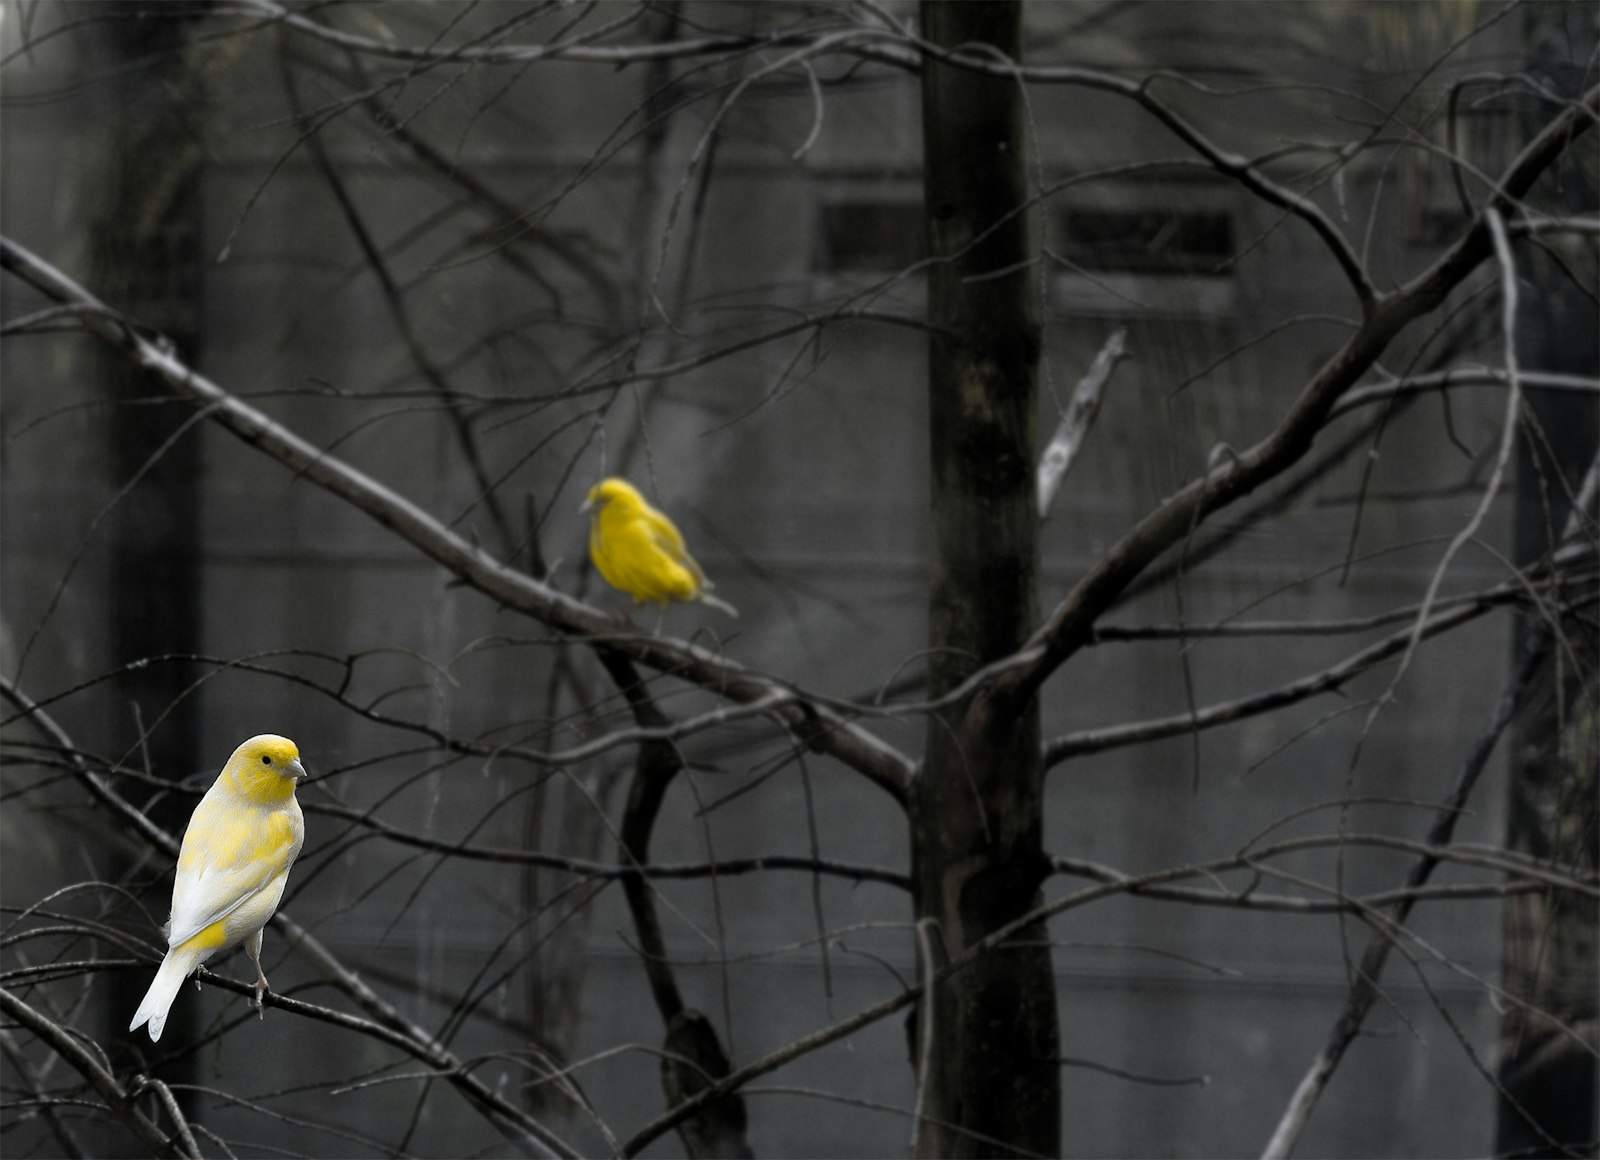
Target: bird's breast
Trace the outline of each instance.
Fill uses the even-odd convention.
[[[232,810],[216,812],[203,819],[197,816],[186,835],[185,848],[179,862],[179,871],[204,864],[221,867],[274,863],[292,859],[298,852],[303,836],[303,824],[298,810],[277,809],[266,810],[243,806]]]

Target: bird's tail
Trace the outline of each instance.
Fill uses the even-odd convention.
[[[734,618],[739,618],[739,611],[729,603],[703,590],[698,595],[698,600],[702,603],[717,609]]]
[[[147,1023],[151,1041],[159,1041],[170,1008],[183,982],[198,964],[192,953],[183,953],[176,948],[169,950],[162,962],[150,987],[138,1008],[129,1027],[130,1032]]]

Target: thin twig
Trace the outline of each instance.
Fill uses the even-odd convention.
[[[1285,1160],[1293,1151],[1321,1095],[1379,995],[1378,982],[1395,938],[1393,932],[1404,924],[1416,900],[1415,892],[1424,886],[1441,860],[1428,853],[1416,859],[1405,881],[1406,897],[1391,903],[1386,912],[1387,924],[1373,929],[1358,970],[1351,983],[1343,1012],[1334,1022],[1328,1039],[1296,1088],[1262,1153],[1263,1160]],[[1503,733],[1519,709],[1532,684],[1532,677],[1543,660],[1544,648],[1530,650],[1504,690],[1497,711],[1476,740],[1447,799],[1441,803],[1427,838],[1428,845],[1441,847],[1449,844],[1462,810]]]
[[[916,1031],[916,1092],[912,1118],[912,1134],[907,1155],[914,1157],[922,1155],[921,1145],[931,1079],[931,1068],[936,1049],[938,1028],[936,994],[931,983],[939,964],[936,956],[944,941],[937,936],[938,928],[937,920],[925,916],[917,922],[916,931],[918,943],[922,998],[918,1008]]]
[[[1059,736],[1045,742],[1044,757],[1047,768],[1075,756],[1186,734],[1235,722],[1336,690],[1376,665],[1392,657],[1413,652],[1419,640],[1431,637],[1482,616],[1492,605],[1469,603],[1429,618],[1424,614],[1405,628],[1327,668],[1274,689],[1166,717]]]

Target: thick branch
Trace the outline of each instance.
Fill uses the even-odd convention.
[[[87,307],[77,318],[82,326],[155,375],[173,392],[205,408],[208,417],[311,482],[349,502],[477,590],[505,606],[542,621],[570,636],[597,641],[627,658],[742,703],[765,701],[788,688],[771,679],[687,642],[616,632],[616,623],[601,612],[508,565],[454,533],[411,501],[308,441],[190,368],[167,345],[147,337],[68,277],[10,239],[0,238],[0,267],[9,270],[56,302]],[[900,802],[904,800],[912,763],[896,750],[826,706],[793,698],[771,709],[811,747],[836,758],[861,773]]]
[[[110,1111],[132,1132],[152,1154],[164,1156],[198,1155],[183,1151],[134,1105],[133,1098],[121,1085],[75,1037],[6,989],[0,988],[0,1012],[29,1030],[83,1076],[105,1102]]]
[[[1152,561],[1182,540],[1203,519],[1276,478],[1306,454],[1340,397],[1368,371],[1402,328],[1433,309],[1492,251],[1487,209],[1504,210],[1524,194],[1574,138],[1592,128],[1600,105],[1599,87],[1561,113],[1513,162],[1501,183],[1500,191],[1454,246],[1431,267],[1399,291],[1380,297],[1357,331],[1311,381],[1273,432],[1245,452],[1233,455],[1162,503],[1122,537],[1054,610],[1023,651],[1038,647],[1038,657],[1006,673],[996,685],[996,694],[1022,704],[1050,674],[1092,638],[1093,623]]]

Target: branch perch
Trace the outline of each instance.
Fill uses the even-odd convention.
[[[776,694],[792,694],[783,684],[687,642],[617,632],[614,619],[501,561],[456,534],[410,500],[305,439],[187,366],[165,342],[148,337],[63,273],[9,238],[0,237],[0,268],[6,269],[57,303],[86,307],[77,319],[80,325],[156,376],[174,393],[206,409],[206,416],[309,481],[352,504],[469,585],[504,606],[541,621],[569,636],[595,641],[633,661],[710,690],[736,703],[766,702]],[[913,764],[899,752],[828,706],[795,697],[769,711],[789,724],[808,746],[842,761],[903,803]]]
[[[6,989],[0,988],[0,1011],[34,1034],[84,1077],[105,1102],[109,1109],[142,1143],[154,1155],[198,1158],[199,1153],[185,1151],[135,1106],[133,1097],[75,1037]]]

